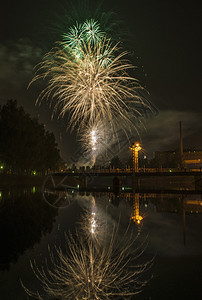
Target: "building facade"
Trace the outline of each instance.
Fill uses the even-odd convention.
[[[181,162],[181,156],[179,151],[156,151],[154,154],[155,163],[158,168],[180,168]],[[202,150],[184,150],[182,158],[183,167],[185,168],[192,169],[201,169],[202,167]]]

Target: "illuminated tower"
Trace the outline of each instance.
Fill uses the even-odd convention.
[[[139,171],[138,164],[138,152],[142,149],[139,144],[140,143],[133,143],[129,148],[129,149],[133,151],[132,152],[133,168],[133,172],[137,172]]]

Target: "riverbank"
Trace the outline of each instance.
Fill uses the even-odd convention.
[[[31,187],[35,186],[38,187],[42,187],[43,184],[47,177],[48,176],[40,176],[26,175],[6,174],[0,174],[0,188],[6,188],[25,187]],[[78,179],[72,177],[68,177],[65,183],[73,186],[77,186],[80,182]],[[62,178],[58,178],[55,183],[58,184],[61,179]]]
[[[45,179],[45,176],[37,176],[25,175],[7,174],[0,174],[0,188],[7,187],[22,187],[27,186],[25,187],[38,186],[42,186],[43,183]]]

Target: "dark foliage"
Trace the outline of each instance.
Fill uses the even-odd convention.
[[[110,166],[114,168],[122,168],[122,163],[119,157],[117,156],[116,156],[112,158],[111,161]]]
[[[53,133],[46,131],[43,124],[39,124],[38,120],[30,117],[30,115],[25,112],[23,108],[17,106],[17,101],[13,100],[8,100],[6,104],[0,107],[0,160],[6,165],[6,170],[10,170],[10,172],[19,173],[24,173],[31,174],[33,171],[43,173],[47,170],[53,170],[56,168],[60,158],[59,154]]]

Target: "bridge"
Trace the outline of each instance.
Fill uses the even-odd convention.
[[[121,179],[119,178],[126,177],[132,177],[132,187],[137,190],[141,190],[139,182],[140,183],[140,178],[163,177],[166,179],[166,177],[179,178],[192,177],[195,187],[194,191],[201,192],[202,190],[202,174],[201,170],[160,170],[162,171],[152,169],[151,171],[143,171],[135,172],[130,169],[90,169],[86,170],[70,170],[66,172],[60,172],[52,174],[53,176],[60,177],[79,177],[80,181],[80,188],[83,190],[87,190],[88,182],[91,179],[95,177],[113,177],[113,187],[116,191],[121,189]],[[165,188],[166,191],[166,185]]]

